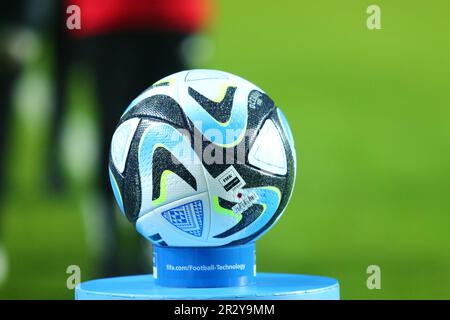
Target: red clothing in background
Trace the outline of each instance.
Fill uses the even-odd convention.
[[[80,8],[81,14],[81,30],[69,30],[73,35],[82,37],[91,36],[125,30],[155,30],[190,32],[201,30],[208,22],[211,15],[211,1],[207,0],[65,0],[66,8],[71,5],[76,5]]]

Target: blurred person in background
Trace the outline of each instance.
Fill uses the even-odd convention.
[[[6,179],[5,160],[7,136],[9,130],[9,126],[12,103],[12,94],[14,82],[20,71],[20,59],[16,55],[14,47],[15,47],[14,41],[22,25],[23,1],[15,1],[13,2],[6,2],[0,13],[0,200],[0,205],[2,205],[6,187]],[[8,266],[6,251],[2,243],[2,238],[3,230],[0,230],[0,284],[5,280]]]
[[[8,268],[8,260],[6,250],[2,242],[3,226],[1,222],[3,208],[1,208],[7,188],[7,152],[12,120],[12,112],[15,86],[18,79],[25,64],[34,60],[38,54],[40,44],[39,37],[36,30],[36,26],[27,9],[30,8],[30,1],[24,0],[17,0],[4,2],[0,11],[0,286],[6,279]]]
[[[144,260],[142,254],[134,248],[119,250],[115,203],[110,185],[108,171],[108,163],[110,143],[116,124],[128,104],[140,93],[154,82],[169,74],[186,69],[186,64],[181,51],[182,44],[191,35],[205,28],[210,19],[212,8],[209,0],[133,0],[67,0],[62,2],[62,12],[56,44],[56,107],[53,116],[50,145],[57,146],[61,133],[61,126],[67,100],[66,93],[68,69],[70,65],[80,63],[85,64],[90,68],[98,105],[98,120],[100,143],[98,174],[96,188],[101,194],[101,212],[91,212],[87,215],[101,215],[93,231],[101,235],[97,238],[101,243],[94,244],[99,250],[99,272],[101,276],[110,276],[149,271],[150,259]],[[80,28],[71,30],[66,26],[67,8],[74,4],[80,9]],[[49,158],[49,166],[54,175],[58,175],[57,149],[53,148]],[[128,266],[125,271],[120,260],[126,260]],[[119,252],[125,253],[119,257]]]

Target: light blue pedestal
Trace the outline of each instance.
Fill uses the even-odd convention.
[[[210,299],[219,300],[331,300],[339,300],[339,283],[334,279],[325,277],[305,275],[258,273],[254,284],[248,286],[236,287],[208,288],[184,288],[164,287],[155,284],[152,275],[143,275],[102,279],[89,281],[79,284],[75,291],[75,300],[82,300],[176,300],[206,300]]]

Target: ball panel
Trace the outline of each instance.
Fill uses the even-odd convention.
[[[258,134],[258,135],[249,152],[248,159],[250,164],[264,170],[275,174],[284,175],[287,173],[287,167],[286,152],[279,132],[271,119],[267,119]]]
[[[118,184],[110,168],[109,170],[109,176],[111,184],[113,191],[114,196],[122,213],[124,213],[124,209],[122,197]]]
[[[136,118],[146,118],[166,122],[171,124],[176,127],[182,128],[186,127],[186,122],[184,113],[178,102],[171,96],[159,94],[155,94],[140,100],[136,105],[123,115],[119,123],[119,125],[129,119]]]
[[[185,74],[184,81],[187,82],[191,82],[201,80],[210,80],[225,79],[229,79],[229,75],[223,72],[215,70],[203,69],[198,69],[196,70],[192,70],[184,72]]]
[[[132,139],[127,158],[124,171],[119,173],[112,160],[112,155],[110,158],[109,167],[117,183],[118,188],[122,197],[123,205],[123,211],[129,221],[134,222],[137,218],[140,210],[141,202],[141,191],[139,165],[137,154],[140,139],[147,125],[147,123],[143,120],[139,120],[139,123]]]
[[[117,128],[113,136],[111,144],[111,156],[113,165],[115,166],[120,173],[124,172],[126,160],[131,143],[135,132],[140,121],[138,118],[133,118],[128,120],[121,123]]]
[[[191,147],[190,141],[175,128],[171,125],[163,122],[150,122],[148,119],[149,123],[140,141],[138,154],[139,156],[139,165],[142,199],[142,203],[139,216],[145,215],[161,205],[199,193],[207,191],[207,187],[201,162],[197,157]]]
[[[174,93],[174,87],[172,86],[170,81],[163,81],[161,80],[148,88],[132,101],[128,107],[127,107],[122,116],[123,117],[131,110],[135,108],[140,102],[152,96],[159,95],[167,96],[172,97]]]
[[[137,231],[142,235],[158,245],[163,241],[170,246],[214,246],[214,243],[208,243],[210,221],[209,202],[209,196],[208,192],[203,192],[192,196],[175,201],[159,207],[137,219],[136,224]],[[150,237],[159,234],[159,240],[155,241]]]

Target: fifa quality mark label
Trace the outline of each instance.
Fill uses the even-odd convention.
[[[240,214],[248,209],[255,203],[259,200],[259,198],[256,192],[252,191],[251,191],[244,196],[241,201],[232,207],[232,211],[236,214]]]
[[[220,175],[217,178],[227,192],[232,192],[245,186],[245,182],[233,166],[231,166]]]

